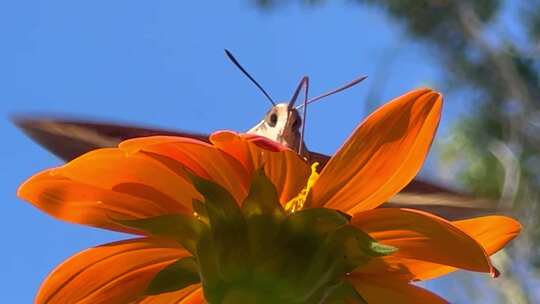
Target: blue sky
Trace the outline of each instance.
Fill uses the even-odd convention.
[[[311,94],[317,94],[345,83],[360,75],[369,75],[369,79],[357,87],[310,107],[306,138],[311,150],[332,153],[349,133],[375,105],[419,86],[430,86],[444,91],[443,70],[433,53],[408,38],[403,30],[380,11],[338,2],[314,8],[290,5],[275,11],[259,11],[246,0],[224,1],[114,1],[20,0],[0,2],[0,85],[0,128],[4,143],[0,147],[0,210],[4,217],[0,224],[4,237],[0,258],[4,262],[0,283],[3,303],[30,303],[41,281],[52,268],[71,255],[85,248],[126,237],[115,233],[64,223],[47,216],[15,196],[17,185],[39,170],[60,164],[58,160],[28,139],[9,122],[8,115],[20,113],[47,113],[206,132],[219,129],[246,130],[256,123],[267,110],[268,102],[225,58],[222,50],[228,47],[276,99],[288,99],[302,75],[311,76]],[[454,119],[463,113],[463,101],[451,96],[446,100],[441,135]],[[452,298],[452,291],[434,282],[436,290]]]

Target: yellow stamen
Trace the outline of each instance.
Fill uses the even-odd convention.
[[[306,200],[309,192],[317,180],[319,176],[317,172],[317,168],[319,164],[318,162],[314,162],[311,166],[311,173],[309,177],[305,188],[301,190],[299,194],[286,203],[284,209],[289,213],[291,213],[303,209]]]

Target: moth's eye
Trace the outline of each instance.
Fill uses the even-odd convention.
[[[268,122],[271,127],[275,127],[277,123],[278,118],[276,113],[272,113],[269,117]]]
[[[293,122],[292,127],[294,129],[296,129],[300,127],[300,119],[297,119]]]

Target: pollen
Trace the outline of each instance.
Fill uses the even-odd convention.
[[[311,166],[311,173],[307,181],[305,189],[302,189],[298,195],[286,203],[284,208],[286,212],[291,213],[302,210],[304,206],[308,196],[309,192],[316,182],[319,176],[319,173],[317,173],[317,168],[319,164],[318,162],[314,162]]]

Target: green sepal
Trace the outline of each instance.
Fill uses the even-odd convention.
[[[196,211],[207,215],[211,225],[230,224],[235,224],[236,221],[243,221],[243,215],[236,201],[228,191],[218,184],[208,180],[206,180],[195,175],[190,175],[190,178],[195,188],[204,198],[204,209],[201,204],[194,201],[194,206],[197,205]]]
[[[333,286],[328,288],[320,303],[331,304],[366,304],[368,303],[349,282],[344,280]]]
[[[161,270],[150,283],[145,292],[146,295],[155,295],[167,292],[177,291],[193,284],[199,283],[200,279],[198,271],[198,266],[194,257],[187,257],[178,260]]]
[[[219,257],[217,256],[212,237],[210,233],[203,234],[197,245],[196,257],[199,265],[200,276],[202,285],[206,300],[210,303],[218,303],[223,296],[225,285],[222,279],[219,263]]]
[[[209,220],[207,210],[205,205],[204,202],[194,199],[192,202],[192,207],[194,212],[194,216],[199,220],[207,225],[209,225]]]
[[[242,205],[242,211],[246,219],[248,239],[248,246],[251,253],[251,257],[255,261],[265,260],[272,252],[275,246],[278,231],[282,221],[286,218],[286,213],[281,205],[274,184],[265,176],[263,168],[254,172],[249,192]]]
[[[282,251],[278,254],[284,257],[285,261],[281,261],[285,266],[283,270],[288,274],[294,273],[303,276],[307,268],[314,260],[314,254],[325,241],[328,235],[340,227],[348,223],[347,219],[339,213],[329,209],[319,208],[311,208],[292,213],[288,216],[282,224],[280,228],[276,250]]]
[[[275,289],[279,291],[283,299],[296,303],[305,303],[313,290],[326,284],[333,275],[339,272],[333,264],[334,262],[330,257],[330,252],[334,249],[324,247],[328,236],[341,226],[349,224],[348,218],[334,210],[322,208],[310,208],[289,214],[280,227],[277,238],[268,254],[271,258],[257,265],[257,274],[273,273],[274,278],[280,278],[273,284]]]
[[[339,228],[349,223],[349,218],[339,211],[325,208],[309,208],[290,214],[284,224],[284,232],[294,235],[299,233],[304,234],[312,234],[324,237]]]
[[[118,223],[127,227],[134,228],[145,232],[153,236],[156,236],[170,238],[176,240],[187,250],[191,253],[194,254],[197,242],[203,230],[206,229],[205,224],[191,216],[180,214],[169,214],[150,218],[131,220],[117,220]]]
[[[336,252],[340,252],[340,255],[335,258],[341,260],[347,271],[351,271],[357,267],[368,262],[371,258],[383,256],[391,254],[398,250],[397,248],[379,243],[368,234],[350,225],[346,225],[336,230],[330,237],[328,241],[328,247],[336,249]]]
[[[263,168],[254,171],[249,192],[242,205],[242,211],[245,217],[248,218],[259,215],[266,215],[280,220],[285,218],[285,212],[279,201],[279,198],[275,187],[271,181],[265,174]]]
[[[223,275],[221,279],[229,281],[240,276],[250,268],[245,264],[249,257],[249,253],[246,246],[247,230],[245,219],[240,208],[234,198],[228,191],[218,184],[208,180],[195,176],[190,176],[194,186],[197,190],[204,198],[204,202],[201,204],[194,201],[197,206],[196,212],[200,212],[207,215],[210,231],[210,237],[207,241],[209,242],[216,259],[218,268],[218,273]],[[197,254],[205,254],[207,253],[197,250]]]
[[[335,210],[323,208],[309,208],[288,214],[282,207],[275,187],[262,170],[256,170],[253,175],[248,195],[240,206],[233,196],[220,185],[187,172],[187,176],[204,199],[193,201],[194,216],[191,220],[197,223],[198,229],[192,234],[196,236],[188,246],[195,256],[185,265],[171,265],[158,274],[149,288],[149,294],[176,290],[194,282],[201,282],[206,300],[210,303],[281,303],[294,304],[307,303],[344,304],[354,303],[365,304],[364,300],[346,279],[346,274],[373,258],[393,253],[396,248],[378,243],[367,234],[350,225],[351,218],[348,214]],[[185,223],[166,225],[167,220],[154,219],[129,223],[129,227],[166,234],[179,229],[185,231]],[[172,276],[184,278],[179,280]]]
[[[393,246],[387,245],[381,243],[375,242],[374,241],[371,245],[371,251],[377,254],[377,256],[384,256],[392,254],[399,250],[398,249],[398,248]]]
[[[298,249],[294,252],[289,253],[302,259],[296,263],[305,263],[301,269],[289,267],[302,275],[294,282],[305,297],[317,293],[317,290],[324,290],[325,286],[330,278],[335,278],[344,273],[346,267],[340,259],[336,257],[336,248],[329,244],[328,240],[335,232],[349,223],[349,218],[342,213],[335,210],[322,208],[312,208],[303,210],[290,215],[284,226],[285,235],[280,238],[291,238],[287,247]],[[309,299],[301,298],[301,302],[305,302]]]

